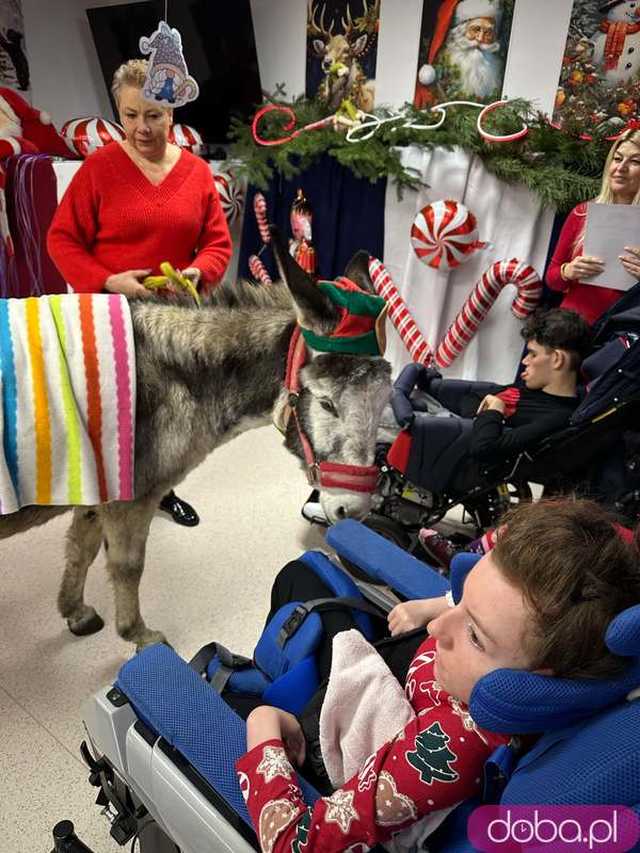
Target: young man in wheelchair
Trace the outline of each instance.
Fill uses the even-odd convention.
[[[466,707],[477,680],[496,669],[516,669],[569,679],[605,679],[623,671],[629,660],[611,653],[603,638],[614,616],[640,601],[640,569],[637,551],[618,537],[611,518],[593,502],[562,500],[520,506],[505,518],[494,549],[477,562],[466,577],[462,596],[456,605],[444,598],[397,605],[388,616],[388,628],[394,639],[377,643],[377,652],[405,689],[405,700],[392,700],[399,716],[382,727],[365,753],[363,729],[372,730],[388,710],[386,688],[368,708],[355,688],[350,696],[348,678],[337,695],[331,684],[339,675],[332,666],[332,648],[335,656],[355,625],[350,611],[321,613],[325,634],[318,661],[321,677],[331,676],[329,687],[323,686],[299,718],[268,705],[251,708],[248,699],[224,697],[247,718],[247,753],[236,763],[240,784],[263,850],[273,853],[294,850],[363,851],[430,817],[434,829],[453,806],[479,793],[484,762],[498,745],[509,742],[510,736],[479,728]],[[280,571],[272,590],[272,613],[286,602],[330,597],[331,591],[304,563],[296,561]],[[307,809],[296,781],[294,764],[326,795]],[[349,756],[354,771],[337,780],[327,777],[328,756],[341,751]],[[319,755],[314,741],[319,712],[339,720],[333,731],[336,742],[322,741]],[[338,696],[337,707],[325,707]],[[357,674],[359,660],[350,662]]]

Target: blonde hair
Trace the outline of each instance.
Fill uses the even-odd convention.
[[[130,86],[142,89],[146,78],[149,62],[145,59],[133,59],[121,65],[114,73],[111,88],[111,92],[116,103],[119,104],[119,95],[120,91],[123,86]]]

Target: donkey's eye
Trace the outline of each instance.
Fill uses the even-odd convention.
[[[323,409],[331,414],[335,417],[339,416],[338,415],[337,411],[334,405],[331,401],[327,400],[320,400],[320,404]]]

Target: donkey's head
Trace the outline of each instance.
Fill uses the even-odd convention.
[[[286,426],[286,446],[305,461],[313,483],[319,487],[323,509],[331,522],[350,516],[363,517],[369,512],[376,475],[374,460],[376,437],[382,411],[391,394],[390,366],[380,355],[384,324],[384,301],[376,297],[368,270],[368,253],[359,252],[347,267],[344,277],[361,290],[332,288],[331,283],[318,285],[301,269],[288,252],[277,232],[273,229],[273,246],[280,273],[291,293],[300,327],[307,346],[307,362],[297,373],[296,393],[282,392],[277,416],[290,404],[295,409]]]

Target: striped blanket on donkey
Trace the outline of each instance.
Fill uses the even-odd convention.
[[[14,512],[26,505],[93,505],[113,500],[132,500],[135,429],[135,353],[130,314],[125,296],[78,294],[0,300],[0,468],[0,515]]]

